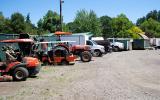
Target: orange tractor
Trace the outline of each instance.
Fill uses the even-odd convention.
[[[90,62],[92,59],[91,48],[87,45],[70,45],[70,42],[74,42],[76,41],[72,41],[68,42],[70,41],[67,42],[66,40],[66,44],[68,44],[69,49],[70,47],[70,52],[75,55],[80,57],[80,60],[84,62]],[[60,41],[60,36],[63,35],[70,35],[73,33],[67,32],[55,32],[55,36],[56,34],[59,38]]]
[[[81,60],[81,61],[86,62],[92,61],[91,60],[92,56],[90,52],[90,48],[89,46],[77,45],[73,45],[75,46],[70,45],[70,42],[75,42],[73,41],[61,41],[60,39],[61,35],[68,35],[72,33],[66,32],[55,32],[55,34],[57,37],[58,38],[57,41],[46,41],[43,39],[42,38],[39,42],[35,42],[35,48],[32,49],[32,52],[33,50],[35,55],[39,60],[40,58],[41,62],[45,65],[50,64],[67,65],[65,64],[70,65],[76,64],[75,63],[76,58],[77,60],[77,56],[80,56]],[[31,38],[25,34],[21,34],[20,37],[21,38]],[[51,49],[48,49],[49,48]]]
[[[58,38],[57,41],[48,41],[48,42],[43,39],[40,40],[40,42],[36,43],[40,49],[36,51],[35,51],[37,56],[41,61],[44,65],[52,64],[65,65],[74,65],[75,63],[76,58],[77,60],[77,56],[79,56],[81,60],[81,61],[86,62],[92,61],[91,60],[92,56],[90,52],[90,47],[85,45],[76,45],[72,46],[70,43],[75,41],[61,41],[60,39],[61,35],[69,35],[72,33],[66,32],[55,32],[55,34],[57,37]],[[51,49],[46,49],[49,48]]]
[[[2,81],[7,77],[5,76],[10,76],[12,77],[14,81],[22,81],[26,80],[29,76],[34,76],[39,73],[41,64],[40,63],[38,59],[36,58],[24,56],[21,50],[14,50],[10,45],[14,44],[31,43],[34,41],[30,39],[15,39],[11,40],[4,40],[0,41],[1,45],[3,45],[2,50],[3,53],[4,51],[5,57],[2,57],[7,59],[1,59],[0,64],[0,81]]]
[[[59,41],[60,42],[55,41],[52,41],[48,42],[40,42],[37,44],[42,46],[41,47],[45,46],[46,44],[47,46],[46,45],[47,48],[49,44],[50,46],[51,44],[52,49],[51,50],[47,50],[45,51],[46,50],[36,52],[37,57],[41,60],[44,65],[52,64],[65,65],[73,65],[75,64],[76,56],[71,53],[70,52],[69,48],[65,45],[64,46],[63,42]]]

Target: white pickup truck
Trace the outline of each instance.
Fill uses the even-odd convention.
[[[91,49],[91,51],[93,55],[93,56],[97,57],[101,57],[104,53],[105,55],[105,50],[104,46],[100,45],[98,45],[95,41],[91,40],[87,40],[86,43],[86,45],[89,45]]]
[[[113,39],[108,39],[110,40],[113,51],[115,51],[115,52],[124,50],[124,44],[120,42],[117,42]]]

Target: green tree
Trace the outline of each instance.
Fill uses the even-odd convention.
[[[17,12],[17,13],[12,14],[11,17],[11,27],[13,31],[13,33],[18,33],[19,34],[24,32],[25,26],[25,20],[23,15]]]
[[[145,22],[140,25],[140,28],[145,32],[148,37],[160,37],[160,32],[159,27],[160,29],[160,23],[157,21],[151,18],[147,20],[145,20]]]
[[[5,20],[3,33],[14,33],[12,28],[11,25],[11,20],[8,18],[5,19]]]
[[[87,12],[86,10],[81,10],[77,12],[75,19],[72,26],[72,29],[75,29],[71,31],[76,32],[78,33],[81,32],[91,32],[95,35],[93,36],[101,36],[101,31],[99,18],[98,20],[97,16],[94,11]]]
[[[30,34],[37,34],[37,27],[35,25],[27,23],[25,23],[25,28],[24,32]]]
[[[147,14],[147,15],[143,17],[138,19],[136,25],[139,26],[145,21],[151,18],[159,22],[160,22],[160,9],[159,11],[155,10],[151,11]]]
[[[157,21],[158,19],[158,14],[157,10],[152,10],[154,11],[150,11],[146,16],[146,18],[147,20],[151,18]]]
[[[160,37],[160,28],[159,30],[160,26],[160,9],[159,11],[155,10],[154,10],[152,11],[151,11],[144,17],[137,20],[137,26],[138,26],[145,32],[148,37]]]
[[[136,23],[137,26],[139,26],[147,19],[144,17],[140,18],[139,17]]]
[[[33,24],[31,22],[30,18],[30,14],[28,13],[26,17],[25,24],[25,28],[24,32],[30,34],[37,34],[37,27]]]
[[[100,18],[101,25],[102,31],[102,36],[105,38],[113,37],[112,30],[112,26],[111,21],[112,23],[112,18],[108,16],[103,16],[101,17]]]
[[[0,12],[0,33],[3,33],[4,29],[5,21],[5,19],[2,12]]]
[[[65,25],[68,27],[69,31],[73,33],[74,32],[76,32],[76,28],[77,28],[76,24],[74,22],[70,22]]]
[[[30,13],[28,13],[26,19],[26,23],[27,23],[31,24],[30,15]]]
[[[129,37],[129,35],[127,31],[127,30],[131,28],[134,24],[130,21],[129,20],[126,16],[127,15],[121,14],[119,15],[115,18],[112,19],[112,24],[113,36],[116,37],[120,37],[125,38]]]
[[[134,39],[139,39],[140,38],[139,34],[143,34],[143,32],[140,28],[136,26],[132,26],[129,30],[127,30],[129,37],[133,38]]]
[[[43,20],[41,19],[37,22],[38,30],[38,35],[40,35],[44,33],[45,33],[43,29]]]
[[[68,28],[67,24],[63,23],[63,31],[66,32],[72,32],[70,31],[69,30],[69,26]]]
[[[160,23],[160,9],[158,12],[158,20]]]
[[[60,17],[59,16],[57,13],[50,10],[49,10],[45,16],[44,16],[42,20],[41,18],[38,22],[39,26],[38,24],[38,27],[40,30],[41,28],[45,31],[54,32],[58,30],[59,30]]]

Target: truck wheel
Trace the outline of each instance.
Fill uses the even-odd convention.
[[[94,54],[95,57],[101,57],[102,55],[101,51],[99,50],[95,50],[93,54]]]
[[[86,62],[92,61],[91,60],[92,56],[90,52],[86,51],[85,51],[83,52],[82,52],[80,57],[81,59],[81,61]]]
[[[118,52],[119,51],[119,47],[115,47],[113,48],[114,52]]]
[[[13,80],[16,81],[25,81],[29,75],[29,73],[27,69],[23,67],[19,67],[15,69],[14,70],[12,76],[13,76]]]

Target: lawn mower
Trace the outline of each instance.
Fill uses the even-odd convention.
[[[5,78],[9,77],[10,78],[9,76],[12,76],[13,80],[16,81],[24,81],[30,76],[34,76],[39,73],[41,64],[40,63],[38,59],[36,58],[24,56],[25,53],[23,51],[19,50],[16,48],[18,50],[14,50],[11,46],[13,44],[23,44],[23,45],[26,50],[27,50],[26,46],[24,44],[29,43],[33,43],[33,40],[29,39],[14,39],[12,40],[4,40],[0,41],[1,45],[3,45],[2,50],[0,51],[4,52],[5,56],[6,59],[0,61],[0,81],[5,80]]]
[[[41,60],[44,65],[52,64],[57,65],[73,65],[75,64],[76,56],[71,53],[69,49],[65,44],[63,41],[56,41],[44,42],[40,41],[42,42],[37,43],[40,47],[42,49],[38,50],[37,54],[36,54],[39,59]],[[50,50],[48,49],[44,49],[44,47],[48,47],[52,48]],[[42,50],[43,49],[45,50]]]

